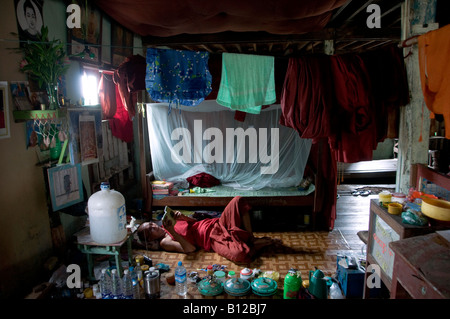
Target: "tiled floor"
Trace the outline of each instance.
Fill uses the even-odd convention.
[[[327,277],[334,275],[336,271],[336,259],[338,254],[349,254],[359,257],[364,257],[362,251],[364,244],[357,235],[357,231],[368,229],[370,198],[378,198],[375,194],[364,197],[360,196],[355,197],[343,188],[337,201],[337,217],[334,229],[329,232],[325,231],[255,232],[255,236],[269,236],[283,240],[284,247],[272,248],[264,252],[248,265],[236,264],[212,252],[198,251],[189,255],[156,251],[134,250],[134,254],[143,254],[151,258],[154,264],[163,263],[170,266],[170,271],[161,275],[161,299],[182,298],[175,294],[175,287],[167,284],[166,277],[172,275],[178,261],[182,261],[188,272],[197,271],[201,277],[206,274],[203,270],[209,265],[216,264],[225,266],[227,271],[239,271],[245,267],[260,269],[262,271],[275,271],[280,274],[279,287],[282,288],[284,277],[290,268],[296,268],[302,272],[302,278],[307,278],[310,270],[321,269]],[[185,298],[195,299],[200,298],[232,299],[237,298],[263,298],[252,294],[242,297],[233,297],[225,293],[215,297],[206,297],[200,294],[194,284],[190,284],[188,292]],[[282,291],[280,288],[277,294],[271,297],[272,299],[282,298]]]

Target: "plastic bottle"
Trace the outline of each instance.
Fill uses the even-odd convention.
[[[110,272],[112,273],[111,281],[112,281],[111,285],[112,299],[122,299],[122,290],[120,277],[116,269],[114,269]]]
[[[119,192],[110,189],[109,183],[102,182],[101,185],[101,190],[91,195],[88,201],[88,206],[90,229],[90,234],[94,242],[101,244],[109,244],[119,242],[126,238],[127,234],[126,223],[126,209],[124,196]]]
[[[175,270],[175,275],[176,291],[178,295],[182,296],[186,295],[187,291],[187,272],[185,267],[183,266],[181,261],[179,261],[177,266]]]
[[[141,289],[143,286],[142,287],[143,280],[143,271],[142,271],[140,262],[137,262],[135,269],[136,276],[137,280],[140,285]]]
[[[141,266],[140,269],[141,272],[140,273],[141,278],[139,282],[140,284],[141,289],[145,289],[145,285],[144,281],[145,273],[150,270],[148,269],[151,268],[147,265],[145,264]]]
[[[129,269],[125,269],[124,272],[124,274],[122,280],[122,291],[123,299],[133,299],[133,286],[131,276],[129,272]]]
[[[301,273],[295,269],[291,268],[286,276],[284,280],[284,287],[283,298],[286,299],[297,299],[300,288],[302,284]]]
[[[101,298],[104,299],[110,299],[112,298],[111,291],[111,279],[108,273],[107,274],[107,269],[102,269],[101,274],[100,280],[100,284]]]
[[[137,275],[136,270],[134,267],[130,267],[130,274],[132,282],[133,290],[133,299],[140,299],[140,287]]]

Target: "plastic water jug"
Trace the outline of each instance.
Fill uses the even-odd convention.
[[[90,229],[92,240],[100,244],[111,244],[119,242],[125,238],[127,234],[126,223],[126,214],[125,199],[121,193],[110,189],[109,183],[101,183],[101,190],[91,195],[88,201],[88,206]]]

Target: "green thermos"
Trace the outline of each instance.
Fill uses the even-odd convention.
[[[302,285],[301,272],[296,269],[291,268],[286,276],[284,280],[284,287],[283,298],[286,299],[297,299],[301,285]]]

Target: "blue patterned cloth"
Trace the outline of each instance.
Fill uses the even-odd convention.
[[[212,78],[208,66],[209,53],[205,52],[181,50],[162,49],[148,48],[147,53],[146,88],[152,99],[157,102],[165,102],[179,104],[187,106],[195,106],[202,102],[209,94],[212,90],[211,84]]]

